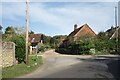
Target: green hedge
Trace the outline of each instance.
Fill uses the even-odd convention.
[[[91,54],[90,49],[93,48],[94,48],[94,46],[88,43],[71,43],[71,44],[65,47],[60,47],[56,48],[56,52],[62,53],[65,54],[76,54],[74,55],[79,54],[77,55],[86,54]]]
[[[18,61],[19,63],[24,62],[25,62],[25,55],[26,57],[25,50],[25,38],[20,36],[15,36],[10,40],[15,43],[15,57]]]

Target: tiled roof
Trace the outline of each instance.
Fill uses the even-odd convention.
[[[73,36],[84,26],[81,27],[77,29],[76,29],[67,36]]]
[[[119,35],[120,31],[119,33],[120,29],[118,26],[117,31],[115,28],[114,34],[113,32],[110,38],[110,39],[114,39],[119,37]]]
[[[84,24],[84,25],[76,29],[67,36],[71,36],[74,37],[78,32],[82,30],[82,28],[86,27],[94,34],[96,33],[86,24]],[[80,32],[82,33],[77,35],[82,35],[86,33],[87,30],[86,28],[86,31],[82,32]]]
[[[43,34],[29,34],[29,42],[33,43],[36,42],[40,42],[41,40],[41,35]]]

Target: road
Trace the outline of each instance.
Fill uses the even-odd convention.
[[[101,56],[103,55],[98,56],[84,55],[67,55],[59,54],[55,52],[53,51],[55,50],[52,50],[48,51],[44,53],[43,58],[44,64],[38,68],[38,69],[31,73],[24,76],[18,77],[21,78],[118,78],[120,73],[120,71],[118,67],[120,67],[119,62],[120,64],[120,61],[119,56],[111,55]]]

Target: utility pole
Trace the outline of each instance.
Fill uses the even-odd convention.
[[[26,0],[26,63],[28,66],[28,0]]]
[[[117,27],[117,7],[115,7],[115,27]]]
[[[118,30],[117,19],[118,19],[117,14],[117,7],[115,7],[115,21],[116,33],[116,52],[118,52]]]

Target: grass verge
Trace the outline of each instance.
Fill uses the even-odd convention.
[[[31,72],[35,70],[43,63],[42,60],[42,56],[38,56],[38,65],[35,65],[36,60],[36,56],[34,54],[33,56],[29,56],[29,62],[27,66],[25,63],[18,64],[10,67],[7,67],[2,69],[2,78],[13,78],[24,75]]]

